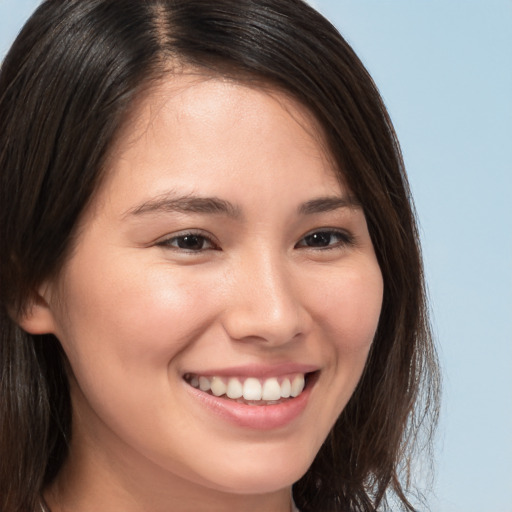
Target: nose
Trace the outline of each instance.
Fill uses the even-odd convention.
[[[297,339],[306,332],[307,320],[307,313],[288,265],[282,259],[261,255],[255,257],[243,258],[227,278],[229,285],[229,306],[225,309],[223,317],[223,326],[232,340],[260,342],[270,346],[280,346]]]

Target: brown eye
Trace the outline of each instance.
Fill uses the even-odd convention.
[[[194,233],[188,233],[181,235],[171,237],[157,244],[163,247],[190,252],[199,252],[207,250],[217,249],[217,246],[206,236]]]
[[[204,237],[197,235],[184,235],[186,236],[176,237],[176,246],[181,249],[196,251],[204,249],[204,248],[207,243],[206,239]]]
[[[352,243],[352,237],[347,233],[335,230],[321,230],[308,234],[299,241],[296,247],[324,249],[337,247],[347,245]]]
[[[304,238],[305,245],[309,247],[325,247],[331,245],[333,237],[332,233],[326,232],[318,232],[320,233],[315,233]]]

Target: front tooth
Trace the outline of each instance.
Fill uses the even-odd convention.
[[[273,401],[281,399],[281,387],[278,382],[276,378],[271,378],[264,381],[262,392],[262,399],[266,401]]]
[[[241,383],[238,378],[230,378],[228,382],[226,394],[229,398],[233,399],[237,399],[242,397],[243,395],[243,387]]]
[[[209,378],[202,376],[200,377],[199,378],[199,389],[202,391],[206,391],[210,390],[211,386],[211,382]]]
[[[290,397],[291,393],[291,384],[289,379],[285,378],[282,383],[281,386],[281,396],[282,398],[286,398]]]
[[[213,395],[218,396],[224,395],[226,393],[227,387],[223,380],[219,377],[213,377],[211,383],[211,390],[213,394]]]
[[[254,378],[249,378],[245,380],[243,387],[243,396],[245,400],[261,400],[262,396],[262,388],[261,384],[258,379]]]
[[[291,395],[292,397],[296,397],[303,391],[305,383],[305,380],[303,375],[297,375],[293,380],[291,384]]]

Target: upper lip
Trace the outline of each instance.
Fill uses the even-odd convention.
[[[202,376],[209,376],[230,377],[239,376],[259,378],[261,379],[273,377],[277,377],[292,374],[306,374],[319,370],[319,366],[310,364],[290,363],[282,363],[280,364],[268,365],[254,364],[237,366],[233,366],[228,368],[211,368],[194,371],[186,371],[184,375],[190,374]]]

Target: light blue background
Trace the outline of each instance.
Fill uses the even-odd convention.
[[[373,76],[387,104],[401,142],[420,220],[434,321],[444,373],[444,401],[437,453],[436,497],[431,500],[432,512],[512,512],[512,111],[512,0],[310,0],[319,10],[329,17],[353,46]],[[25,19],[38,2],[34,0],[0,0],[0,56],[4,54]]]

